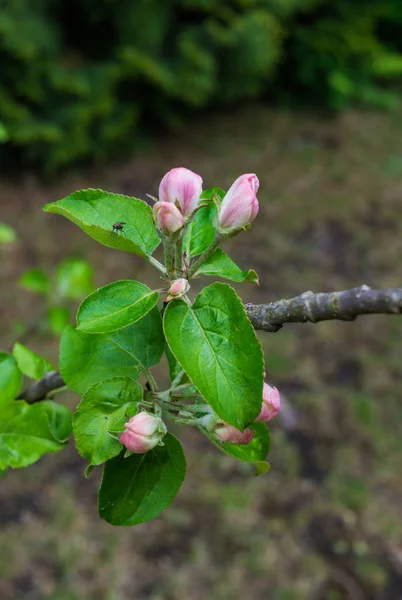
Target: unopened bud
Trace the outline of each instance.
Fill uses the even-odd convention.
[[[258,200],[256,196],[259,186],[259,180],[255,174],[243,174],[232,185],[226,194],[219,209],[218,218],[219,228],[224,232],[228,232],[242,228],[251,223],[257,215],[259,208]]]
[[[198,204],[202,190],[203,179],[200,176],[188,169],[180,167],[171,170],[165,175],[161,181],[159,188],[159,200],[171,203],[177,203],[180,207],[181,212],[184,217],[190,217],[196,208]]]
[[[224,424],[224,425],[215,429],[215,435],[219,441],[226,443],[237,444],[241,444],[246,445],[250,443],[254,436],[254,431],[249,428],[245,429],[243,432],[228,424]]]
[[[160,201],[153,205],[153,212],[154,220],[159,230],[160,230],[166,235],[170,235],[182,228],[184,224],[184,220],[183,216],[179,210],[173,203]]]
[[[264,383],[263,388],[263,395],[262,408],[260,413],[256,420],[257,421],[269,421],[275,417],[279,413],[280,407],[280,394],[276,387],[272,387],[266,383]]]
[[[167,432],[167,428],[161,419],[144,411],[142,411],[130,419],[125,425],[125,430],[120,437],[120,441],[132,454],[142,454],[150,450],[160,444]]]
[[[171,285],[168,292],[167,300],[169,301],[175,298],[179,298],[185,294],[190,289],[190,285],[187,279],[181,278],[174,281]]]

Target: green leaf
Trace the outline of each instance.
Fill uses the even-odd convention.
[[[108,433],[111,431],[123,431],[125,422],[138,412],[138,403],[143,399],[143,388],[135,381],[126,377],[116,377],[98,383],[87,390],[77,408],[77,412],[73,415],[73,430],[78,452],[93,465],[98,465],[114,457],[122,451],[122,444]]]
[[[221,443],[213,438],[204,428],[201,428],[204,434],[219,448],[226,453],[239,460],[256,463],[257,462],[264,461],[270,449],[270,433],[265,423],[259,422],[253,423],[250,427],[254,432],[254,436],[251,442],[247,445],[241,444],[237,444]]]
[[[19,368],[23,374],[33,379],[40,380],[47,372],[54,370],[54,368],[50,362],[25,346],[17,342],[14,346],[13,350],[13,354],[17,362]]]
[[[83,301],[79,308],[77,316],[77,328],[87,333],[104,333],[116,331],[136,322],[148,313],[158,303],[159,293],[138,282],[128,280],[124,280],[109,284],[97,290]]]
[[[94,291],[93,276],[93,270],[90,264],[84,260],[71,258],[65,260],[57,266],[56,275],[57,292],[60,297],[75,300],[79,300]]]
[[[192,307],[182,300],[174,300],[169,303],[164,314],[164,328],[167,341],[174,355],[200,393],[221,419],[241,430],[255,420],[261,410],[263,379],[263,356],[261,347],[239,297],[228,284],[214,283],[199,293]]]
[[[271,467],[270,463],[266,461],[258,461],[254,463],[255,467],[256,467],[255,476],[259,476],[269,471]]]
[[[98,382],[116,376],[137,378],[141,371],[158,363],[163,353],[165,343],[159,310],[155,307],[142,319],[133,325],[112,333],[102,334],[87,334],[77,330],[71,326],[66,327],[61,337],[60,354],[60,365],[63,378],[69,388],[81,394],[85,393],[88,388]]]
[[[9,138],[9,136],[6,128],[2,122],[0,122],[0,144],[7,142]]]
[[[70,311],[68,307],[62,306],[53,306],[48,309],[47,315],[49,320],[49,324],[51,329],[54,334],[59,335],[63,332],[64,328],[69,324],[70,318]]]
[[[19,284],[24,288],[30,291],[43,294],[48,294],[50,289],[50,282],[48,277],[44,271],[39,269],[33,269],[27,271],[20,276],[19,280]]]
[[[15,230],[10,226],[4,223],[0,223],[0,244],[12,243],[16,241],[17,240],[17,236]]]
[[[66,438],[67,431],[71,431],[71,415],[67,408],[60,406],[54,406],[54,403],[46,401],[30,405],[22,401],[17,401],[3,406],[0,415],[0,469],[11,467],[15,468],[27,466],[35,462],[45,453],[58,451],[64,447],[65,442],[60,440],[61,434]]]
[[[186,466],[184,455],[180,443],[175,437],[168,433],[164,438],[164,446],[158,446],[143,455],[133,455],[128,458],[123,458],[124,453],[105,463],[101,486],[99,492],[99,514],[104,520],[113,525],[130,526],[151,520],[169,506],[177,494],[184,479]]]
[[[68,408],[53,401],[41,401],[43,409],[46,413],[49,427],[51,432],[55,439],[61,443],[66,443],[72,432],[72,413]]]
[[[22,381],[22,374],[13,355],[6,353],[0,352],[0,404],[6,401],[14,399],[20,390]]]
[[[76,224],[91,237],[105,246],[137,254],[145,257],[153,252],[160,242],[153,223],[151,208],[144,202],[138,199],[101,190],[89,189],[75,192],[60,201],[48,204],[44,207],[45,211],[62,215]],[[113,225],[117,222],[125,222],[123,232],[113,232]]]
[[[189,258],[191,258],[205,251],[211,244],[214,240],[215,236],[215,229],[213,223],[216,213],[216,208],[213,202],[210,200],[206,206],[198,210],[188,226],[184,237],[183,246],[184,251],[186,251]]]
[[[259,279],[257,274],[254,270],[242,271],[226,253],[219,248],[217,248],[202,266],[198,270],[196,274],[199,275],[203,275],[218,276],[236,282],[241,282],[246,281],[250,283],[259,283]]]

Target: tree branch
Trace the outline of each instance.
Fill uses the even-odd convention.
[[[327,320],[340,320],[349,321],[354,320],[357,316],[367,314],[402,314],[402,288],[374,290],[364,285],[360,287],[338,292],[320,293],[315,294],[309,291],[290,299],[285,299],[270,303],[258,305],[246,304],[245,308],[248,316],[255,329],[270,332],[277,332],[286,323],[300,323],[311,322],[315,323]],[[17,398],[32,404],[45,398],[48,393],[65,385],[60,374],[53,371],[21,393]]]
[[[270,332],[276,332],[286,323],[300,323],[311,322],[315,323],[327,320],[336,320],[353,321],[358,315],[371,314],[402,314],[402,288],[374,290],[365,285],[363,286],[343,291],[315,294],[309,291],[293,298],[260,305],[245,304],[245,309],[255,329]]]
[[[23,391],[16,399],[19,400],[25,400],[27,403],[32,404],[44,399],[51,391],[63,387],[65,384],[59,372],[54,371],[50,371],[40,380],[36,382],[31,386]]]

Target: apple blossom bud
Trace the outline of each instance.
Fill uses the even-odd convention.
[[[266,383],[264,383],[263,388],[263,395],[262,408],[260,413],[256,420],[257,421],[269,421],[275,417],[278,413],[280,409],[280,394],[276,387],[272,387]]]
[[[125,423],[125,430],[120,437],[120,441],[132,454],[141,454],[150,450],[159,444],[167,432],[167,428],[160,418],[146,412],[142,411],[131,418],[128,423]]]
[[[158,228],[166,235],[171,235],[183,227],[184,223],[184,219],[178,208],[173,204],[169,202],[159,201],[153,205],[153,212],[154,220]]]
[[[170,170],[161,181],[159,188],[159,200],[171,203],[178,203],[183,217],[190,217],[196,208],[199,201],[202,190],[203,179],[200,176],[186,168],[181,167]]]
[[[187,279],[181,278],[174,281],[171,285],[168,292],[167,300],[169,301],[175,298],[179,298],[185,294],[190,289],[190,285]]]
[[[227,443],[236,444],[241,444],[246,445],[250,443],[254,436],[253,430],[249,428],[246,429],[242,432],[233,426],[226,424],[222,426],[217,428],[214,432],[219,441]]]
[[[218,221],[221,231],[226,232],[242,228],[251,223],[257,215],[259,208],[258,200],[256,196],[259,186],[259,180],[255,174],[243,174],[232,185],[226,194],[219,209],[218,217]]]

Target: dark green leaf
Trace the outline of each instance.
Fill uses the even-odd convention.
[[[17,362],[19,368],[23,374],[33,379],[40,380],[48,372],[54,370],[54,368],[50,362],[25,346],[17,342],[14,346],[13,351],[13,355]]]
[[[89,294],[94,290],[93,279],[93,271],[91,266],[87,261],[80,259],[69,258],[58,265],[56,272],[56,276],[57,292],[60,297],[75,300],[79,300]]]
[[[180,443],[175,437],[168,433],[164,438],[164,446],[158,446],[143,455],[133,455],[128,458],[124,459],[124,452],[105,464],[102,482],[99,493],[99,513],[102,518],[113,525],[129,526],[148,521],[154,518],[170,505],[179,490],[184,478],[186,465],[184,456]]]
[[[43,208],[47,212],[61,214],[76,224],[95,240],[109,247],[144,256],[150,255],[159,244],[160,240],[154,227],[151,208],[144,202],[138,199],[127,196],[112,193],[100,190],[90,189],[75,192],[60,201],[48,204]],[[117,222],[126,222],[122,231],[113,231],[113,225]]]
[[[241,282],[245,281],[258,284],[259,282],[258,275],[254,270],[242,271],[241,270],[228,255],[219,248],[217,248],[202,266],[198,270],[196,274],[203,275],[218,276],[236,282]]]
[[[63,448],[65,443],[58,438],[65,439],[67,432],[71,431],[71,417],[69,410],[58,405],[56,409],[51,402],[42,402],[30,405],[22,401],[17,401],[3,406],[0,415],[0,469],[24,467],[36,462],[42,455],[48,452],[56,452]]]
[[[138,403],[143,399],[143,390],[139,384],[131,379],[122,377],[115,377],[94,385],[86,392],[78,406],[73,418],[73,428],[77,449],[81,455],[94,465],[98,465],[112,458],[121,452],[122,444],[108,433],[111,431],[123,431],[125,422],[138,412]]]
[[[192,307],[182,300],[174,300],[169,303],[164,314],[164,328],[167,341],[174,355],[200,393],[221,419],[241,430],[255,420],[261,410],[263,378],[263,356],[261,347],[239,297],[228,284],[214,283],[203,290],[197,297]]]
[[[85,393],[88,388],[98,382],[116,376],[136,378],[145,367],[150,367],[158,363],[163,353],[165,343],[159,311],[155,306],[143,319],[132,325],[116,332],[104,334],[87,334],[77,330],[71,326],[67,327],[62,334],[60,349],[60,365],[63,378],[69,388],[81,394]]]
[[[18,367],[16,360],[11,354],[0,352],[0,403],[2,403],[15,398],[20,389],[22,381],[22,374]]]
[[[30,291],[43,294],[48,294],[50,289],[50,282],[48,277],[44,271],[39,269],[33,269],[27,271],[20,276],[19,280],[19,284],[24,288]]]
[[[77,316],[77,328],[87,333],[104,333],[116,331],[136,322],[146,315],[158,302],[159,295],[157,291],[153,291],[141,283],[128,280],[124,280],[109,284],[97,290],[83,301],[79,308]]]

